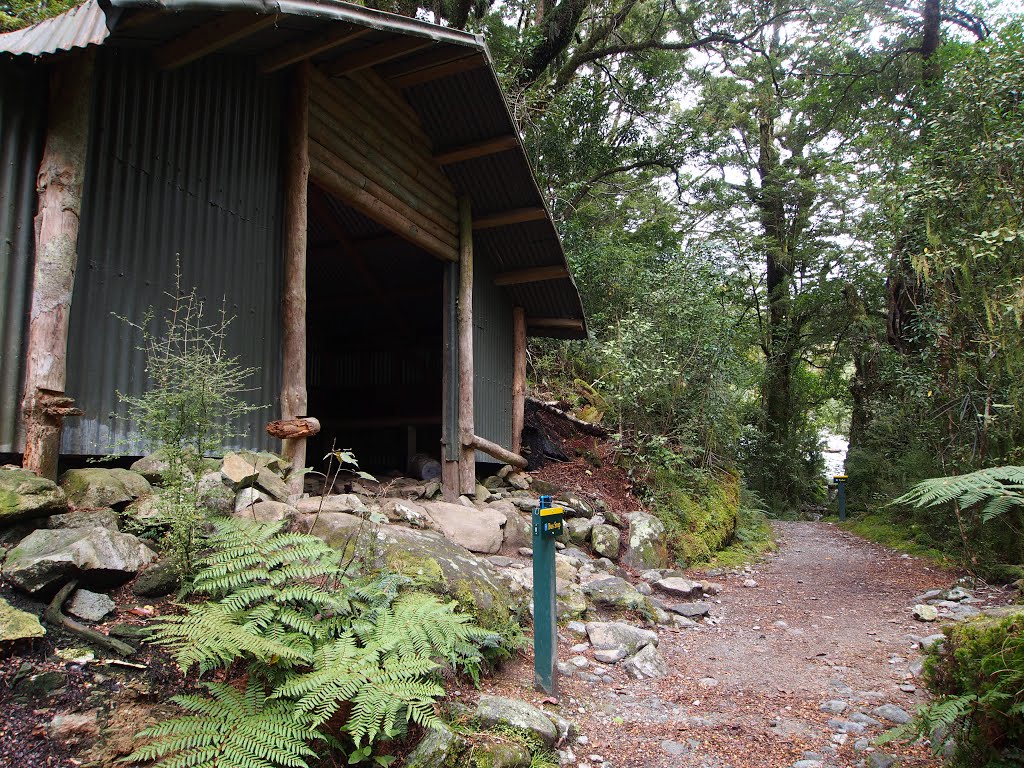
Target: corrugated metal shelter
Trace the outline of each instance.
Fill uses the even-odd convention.
[[[236,316],[228,342],[243,364],[261,369],[250,397],[271,407],[240,425],[248,435],[239,445],[275,448],[262,426],[279,415],[284,361],[281,302],[286,286],[286,160],[295,143],[288,135],[295,72],[306,72],[310,176],[305,263],[309,413],[324,421],[323,440],[364,449],[383,466],[411,449],[436,453],[441,437],[452,447],[459,394],[448,385],[456,363],[456,294],[462,245],[457,200],[469,200],[472,208],[475,433],[504,447],[517,444],[512,433],[513,308],[521,308],[530,334],[580,339],[586,333],[580,299],[482,39],[473,35],[340,2],[221,0],[90,0],[72,11],[21,31],[0,35],[0,160],[0,452],[18,452],[26,325],[32,287],[34,190],[46,129],[46,84],[53,66],[97,48],[69,336],[66,389],[86,415],[67,421],[61,449],[64,454],[141,453],[145,448],[119,410],[117,392],[137,394],[146,386],[138,339],[116,316],[138,319],[148,307],[163,308],[179,261],[186,288],[194,284],[210,306]]]

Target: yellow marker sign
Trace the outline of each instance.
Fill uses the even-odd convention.
[[[550,507],[548,508],[540,509],[539,512],[540,516],[544,516],[559,515],[564,512],[564,508],[560,507]]]

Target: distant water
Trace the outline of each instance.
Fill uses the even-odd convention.
[[[825,474],[829,480],[836,475],[845,474],[844,465],[850,441],[844,436],[834,434],[824,429],[819,435],[824,444],[823,453],[826,467]]]

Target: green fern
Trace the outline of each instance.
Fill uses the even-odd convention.
[[[1015,508],[1024,508],[1024,466],[1002,466],[980,470],[963,475],[927,479],[917,484],[907,493],[894,500],[892,504],[909,504],[919,508],[939,506],[955,502],[965,509],[981,505],[980,514],[982,522],[989,522]]]
[[[309,768],[305,759],[317,755],[307,744],[317,735],[297,716],[294,707],[283,701],[268,699],[261,683],[251,678],[243,692],[229,685],[214,683],[205,684],[210,697],[192,696],[174,696],[173,701],[192,714],[165,721],[142,731],[138,735],[150,741],[125,758],[129,762],[148,762],[159,759],[161,768],[279,768]]]
[[[441,603],[434,595],[402,592],[411,580],[391,573],[359,583],[346,577],[338,554],[315,537],[284,532],[281,525],[229,520],[217,523],[192,585],[195,592],[211,596],[208,602],[186,606],[184,613],[159,619],[154,641],[170,649],[182,670],[198,667],[200,674],[246,662],[249,684],[244,695],[225,685],[208,685],[210,697],[182,697],[175,701],[192,713],[142,732],[152,741],[130,757],[137,760],[160,760],[160,768],[215,765],[219,768],[260,768],[304,766],[310,741],[321,738],[334,745],[337,736],[347,736],[360,756],[377,740],[401,733],[410,722],[429,728],[436,722],[434,703],[444,692],[438,672],[441,663],[467,670],[476,680],[483,662],[481,648],[500,647],[504,638],[475,625],[451,603]],[[256,727],[284,740],[277,752],[249,732]]]

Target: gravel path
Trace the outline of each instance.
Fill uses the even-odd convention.
[[[823,522],[774,523],[780,546],[778,552],[746,573],[720,574],[721,594],[711,599],[714,624],[688,630],[660,631],[660,649],[673,671],[659,680],[631,681],[616,670],[613,684],[587,683],[575,678],[562,680],[560,711],[577,723],[584,740],[572,745],[572,766],[596,768],[606,761],[609,768],[809,768],[890,764],[881,750],[870,746],[868,741],[892,725],[875,710],[889,704],[911,713],[926,697],[911,673],[920,656],[915,638],[941,631],[938,625],[915,622],[909,609],[914,597],[929,589],[952,586],[954,575],[921,561],[870,543]],[[921,747],[890,745],[884,749],[908,766],[936,766],[941,763]],[[539,694],[527,695],[520,676],[517,695],[537,702]],[[566,659],[574,639],[567,637],[559,657]],[[742,585],[752,577],[757,587]]]

